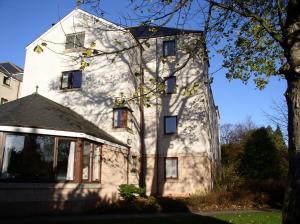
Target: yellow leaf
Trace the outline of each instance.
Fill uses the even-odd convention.
[[[39,45],[37,45],[35,46],[33,51],[39,54],[43,52],[43,48]]]
[[[96,43],[95,42],[91,42],[90,47],[92,48],[96,47]]]
[[[87,57],[91,57],[92,55],[92,50],[91,49],[87,49],[86,52]]]

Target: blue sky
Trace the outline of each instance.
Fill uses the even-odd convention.
[[[0,0],[0,25],[1,29],[0,54],[0,62],[10,61],[22,67],[24,66],[25,56],[25,47],[48,29],[62,17],[75,8],[76,0]],[[222,123],[235,123],[243,121],[247,116],[251,116],[253,120],[259,125],[264,125],[269,124],[264,112],[272,113],[272,106],[274,101],[278,102],[283,99],[283,95],[286,88],[286,84],[284,80],[280,80],[276,77],[272,78],[269,85],[262,91],[256,89],[252,82],[247,85],[242,84],[240,81],[236,80],[229,82],[224,76],[224,71],[221,70],[214,75],[214,81],[212,85],[215,101],[219,107]],[[119,22],[123,15],[127,14],[127,0],[106,0],[103,6],[106,12],[106,18],[112,21]],[[217,56],[210,61],[210,68],[211,72],[218,70],[221,64],[221,58]]]

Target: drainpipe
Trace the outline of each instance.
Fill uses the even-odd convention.
[[[156,111],[156,143],[155,158],[156,162],[155,160],[156,168],[155,166],[156,172],[156,194],[159,195],[159,179],[160,181],[159,174],[159,114],[158,101],[158,97],[156,97],[156,103],[155,107]],[[158,67],[158,63],[159,65],[158,58],[158,48],[157,37],[156,39],[156,74],[156,83],[160,82],[159,81],[159,77],[158,72],[159,74]]]

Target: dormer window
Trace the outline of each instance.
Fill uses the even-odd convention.
[[[170,56],[174,56],[176,55],[175,48],[175,40],[170,40],[168,41],[163,41],[163,56],[165,57]]]
[[[62,73],[61,82],[61,89],[76,89],[81,88],[82,80],[82,71],[80,70],[77,70],[73,71],[67,71]]]
[[[66,42],[65,49],[74,49],[84,47],[85,34],[84,32],[80,32],[80,33],[67,34],[66,37]]]
[[[3,76],[3,84],[9,86],[10,86],[11,81],[11,77],[7,76]]]
[[[129,119],[131,111],[127,108],[125,107],[121,107],[123,108],[114,108],[113,111],[113,128],[131,128],[130,125],[130,121]]]

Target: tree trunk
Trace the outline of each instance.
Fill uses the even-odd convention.
[[[293,74],[294,78],[288,80],[288,86],[286,94],[286,98],[288,107],[288,121],[289,143],[289,168],[288,183],[286,191],[284,206],[283,211],[283,224],[300,224],[300,78],[298,74]]]

